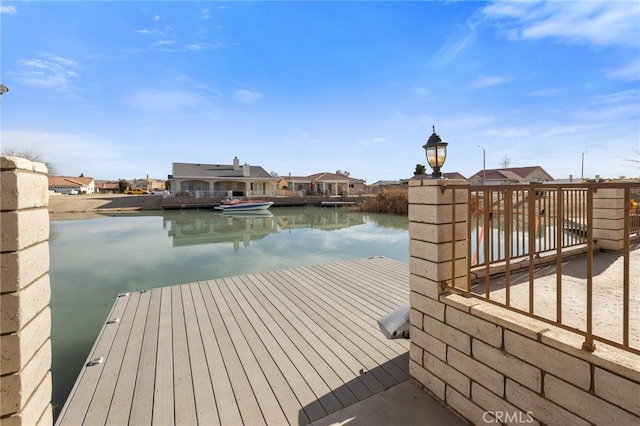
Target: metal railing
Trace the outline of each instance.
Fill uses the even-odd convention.
[[[229,197],[266,196],[267,194],[263,191],[228,191],[224,190],[214,191],[209,191],[194,190],[190,191],[178,191],[174,193],[169,194],[170,197],[193,197],[197,198],[218,197]]]
[[[583,350],[595,350],[596,340],[640,355],[640,330],[634,325],[632,339],[635,344],[630,343],[631,301],[635,313],[640,307],[640,298],[630,296],[630,259],[631,239],[640,240],[640,182],[628,183],[551,184],[466,186],[444,186],[444,191],[451,190],[454,201],[459,190],[467,193],[468,217],[456,218],[456,204],[452,203],[452,223],[467,220],[467,274],[466,287],[458,281],[445,285],[449,288],[574,332],[584,336]],[[619,297],[622,313],[621,324],[615,324],[615,339],[609,329],[606,333],[594,332],[594,254],[599,248],[594,237],[594,195],[600,190],[622,189],[624,196],[611,201],[604,199],[598,200],[598,209],[614,210],[613,219],[605,218],[603,222],[614,221],[613,229],[622,224],[622,228],[614,230],[622,241],[622,270],[621,279],[606,297]],[[586,262],[579,274],[580,282],[563,276],[567,254],[575,255],[577,251],[586,254]],[[536,285],[536,279],[543,275],[542,268],[546,268],[546,275],[550,276],[555,268],[555,289]],[[602,309],[614,309],[599,303],[597,307],[599,318],[608,315]],[[567,305],[575,302],[574,297],[580,299],[580,309]],[[456,277],[456,262],[452,262],[452,276]],[[456,259],[455,242],[452,246],[452,259]],[[568,320],[563,316],[563,305],[567,313]],[[623,214],[618,211],[616,206],[623,210]]]
[[[555,249],[560,245],[564,247],[577,246],[586,243],[586,212],[585,203],[587,190],[583,188],[539,187],[533,188],[529,185],[489,186],[471,187],[469,191],[469,201],[470,217],[468,223],[472,251],[471,256],[472,266],[483,266],[489,263],[504,261],[507,257],[516,258],[526,256],[531,252],[535,254]],[[555,239],[556,229],[561,229],[561,240]],[[562,223],[558,223],[557,217],[562,217]],[[504,244],[510,243],[508,251]]]

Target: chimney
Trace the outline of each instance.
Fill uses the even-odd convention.
[[[239,160],[237,156],[235,156],[233,162],[233,170],[239,170],[240,168],[239,164]]]
[[[245,177],[249,177],[250,175],[250,165],[247,163],[246,162],[243,166],[243,176]]]

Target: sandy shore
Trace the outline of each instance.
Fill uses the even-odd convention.
[[[131,211],[142,210],[162,210],[162,195],[134,195],[112,194],[76,195],[61,195],[57,194],[49,196],[49,212],[54,213],[101,212]]]

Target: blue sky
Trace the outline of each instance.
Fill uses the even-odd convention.
[[[640,176],[640,1],[481,2],[477,1],[417,2],[107,2],[3,1],[1,5],[1,81],[11,90],[1,98],[2,148],[30,149],[56,165],[61,174],[109,179],[143,177],[167,178],[173,162],[231,164],[233,157],[281,175],[306,175],[322,171],[344,170],[369,182],[410,177],[417,163],[426,164],[423,146],[435,124],[437,133],[450,144],[444,171],[458,171],[468,176],[482,169],[482,146],[486,152],[486,168],[497,168],[505,155],[513,167],[541,165],[555,178],[580,177],[583,151],[585,176]]]

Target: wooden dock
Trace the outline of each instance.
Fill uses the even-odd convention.
[[[377,319],[408,302],[408,264],[377,257],[239,276],[129,293],[119,296],[57,421],[58,425],[189,424],[258,425],[307,424],[356,403],[406,380],[408,376],[408,340],[386,340],[377,325]]]

